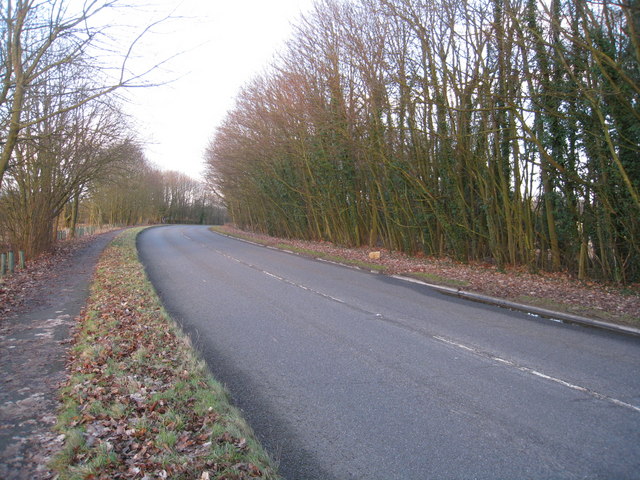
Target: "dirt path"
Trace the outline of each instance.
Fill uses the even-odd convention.
[[[72,254],[67,254],[47,268],[46,274],[40,274],[37,279],[28,282],[28,289],[20,293],[27,299],[17,304],[8,318],[0,318],[0,478],[7,480],[22,479],[46,479],[52,477],[45,467],[50,455],[62,445],[63,440],[50,429],[55,424],[57,404],[57,388],[65,378],[66,345],[70,342],[70,329],[85,303],[92,274],[99,255],[118,232],[114,231],[99,235],[78,244]]]

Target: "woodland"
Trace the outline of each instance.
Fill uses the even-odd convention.
[[[149,72],[132,72],[128,65],[131,44],[118,52],[108,28],[100,19],[101,14],[118,6],[115,1],[72,2],[18,0],[0,3],[0,247],[25,251],[28,260],[50,249],[59,230],[66,229],[73,235],[79,223],[120,226],[161,222],[220,223],[225,216],[217,198],[204,184],[178,172],[163,172],[149,163],[130,119],[125,113],[125,102],[121,93],[128,89],[154,87],[144,78]]]
[[[207,149],[208,181],[223,194],[231,218],[239,227],[275,236],[326,241],[345,246],[378,246],[406,253],[494,263],[497,267],[516,266],[532,271],[565,271],[579,279],[627,284],[640,281],[640,0],[321,0],[297,23],[295,33],[269,67],[245,86]]]
[[[0,5],[0,244],[34,256],[50,248],[60,227],[74,232],[78,223],[122,225],[165,222],[221,223],[226,211],[238,227],[282,237],[329,241],[342,246],[377,246],[401,252],[541,271],[566,272],[579,279],[628,284],[640,282],[640,0],[320,0],[295,24],[295,32],[273,62],[240,91],[235,104],[213,136],[206,153],[207,183],[202,183],[175,172],[162,172],[148,162],[123,107],[121,91],[146,86],[143,74],[130,71],[126,47],[118,57],[97,17],[116,2],[87,2],[75,12],[66,2],[17,0]],[[105,53],[112,55],[108,67],[104,63]]]

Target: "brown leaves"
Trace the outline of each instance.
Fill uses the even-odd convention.
[[[232,436],[229,432],[224,432],[224,434],[216,438],[216,443],[221,444],[228,443],[233,445],[235,447],[240,451],[245,451],[247,448],[247,442],[245,438],[236,438]]]
[[[45,302],[48,292],[48,287],[58,276],[63,274],[69,262],[73,260],[74,253],[95,238],[93,235],[81,238],[75,239],[57,244],[53,251],[42,254],[33,259],[28,259],[25,270],[17,269],[14,274],[0,277],[0,319],[21,312],[25,307],[40,305]]]
[[[75,339],[75,346],[69,360],[70,377],[65,402],[75,404],[74,415],[68,418],[68,427],[82,429],[84,444],[74,455],[67,467],[70,471],[99,463],[100,468],[84,478],[134,479],[181,478],[196,478],[236,479],[263,478],[264,470],[246,460],[250,454],[249,441],[227,431],[228,419],[215,411],[208,402],[212,395],[206,373],[175,332],[150,292],[144,288],[145,275],[139,263],[126,257],[120,249],[111,247],[103,254],[95,278],[93,293]],[[275,478],[272,471],[265,478]],[[225,433],[213,435],[213,431]]]
[[[563,304],[565,309],[574,313],[627,323],[630,318],[640,319],[640,285],[631,286],[624,292],[612,286],[579,282],[563,273],[550,273],[532,274],[516,268],[501,272],[491,265],[479,264],[464,264],[445,258],[425,258],[423,254],[413,257],[397,252],[382,250],[381,258],[372,258],[368,249],[339,247],[327,242],[316,242],[288,239],[283,239],[242,231],[225,224],[224,228],[231,234],[253,239],[260,243],[273,246],[281,244],[290,245],[297,249],[317,251],[332,257],[338,257],[357,262],[375,263],[384,266],[384,273],[390,274],[411,273],[421,273],[429,275],[427,282],[447,284],[446,279],[465,285],[462,289],[500,298],[532,304],[552,309]]]

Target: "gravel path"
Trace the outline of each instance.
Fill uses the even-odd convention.
[[[51,431],[56,419],[58,385],[65,380],[66,347],[70,342],[70,331],[87,298],[89,285],[98,257],[117,232],[112,231],[79,243],[74,253],[63,258],[52,266],[49,272],[30,284],[29,291],[23,293],[29,300],[22,303],[12,316],[0,320],[0,478],[5,480],[24,479],[43,479],[52,478],[45,466],[52,454],[62,446],[63,438]]]

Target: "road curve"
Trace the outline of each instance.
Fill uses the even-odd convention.
[[[139,256],[168,310],[187,331],[217,378],[224,382],[267,450],[279,461],[281,474],[288,480],[329,479],[625,479],[640,478],[640,338],[558,323],[442,295],[418,285],[297,256],[217,235],[200,226],[168,226],[145,230],[138,238]]]

